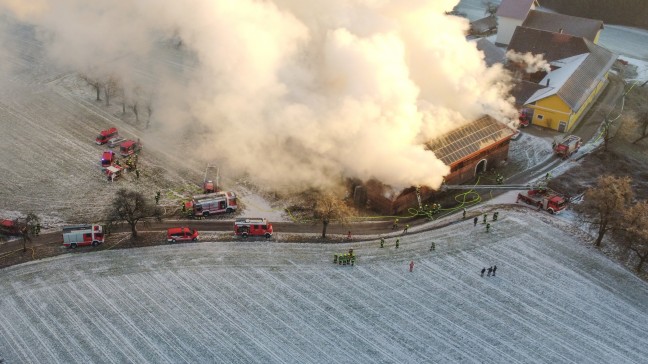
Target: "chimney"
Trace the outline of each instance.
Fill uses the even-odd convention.
[[[547,79],[547,83],[546,86],[548,87],[550,84],[550,79]]]

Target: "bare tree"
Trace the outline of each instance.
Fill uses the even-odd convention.
[[[643,201],[635,204],[624,213],[625,228],[622,234],[622,246],[635,253],[639,260],[635,270],[639,273],[642,271],[643,265],[648,259],[648,201]]]
[[[608,231],[621,228],[623,225],[623,212],[630,204],[634,195],[631,186],[631,179],[628,177],[616,177],[608,175],[597,178],[597,185],[588,189],[585,193],[583,203],[577,208],[584,214],[584,221],[597,228],[598,232],[597,238],[594,244],[599,249],[604,236]]]
[[[486,9],[485,10],[485,14],[492,16],[496,14],[498,9],[498,5],[491,1],[487,1],[485,2],[486,3],[482,2]]]
[[[162,215],[162,210],[157,206],[147,201],[144,197],[142,193],[125,189],[120,189],[117,193],[109,209],[107,216],[107,220],[110,227],[116,223],[125,222],[130,226],[133,240],[138,238],[136,224],[141,221],[147,222],[153,219],[161,221]]]
[[[139,123],[139,107],[138,102],[137,100],[133,100],[130,106],[134,114],[136,119],[136,123]]]
[[[346,205],[348,204],[331,194],[321,194],[315,202],[315,207],[313,212],[316,219],[322,222],[323,226],[322,234],[322,238],[326,238],[326,231],[330,222],[334,220],[344,223],[348,221],[348,219],[354,215],[353,210]]]
[[[27,251],[26,245],[28,241],[31,242],[31,237],[38,236],[41,230],[40,219],[37,215],[33,213],[29,213],[25,218],[18,221],[19,225],[20,234],[23,242],[23,252]]]
[[[146,128],[148,129],[150,125],[152,113],[153,113],[153,109],[152,102],[151,98],[147,98],[146,105],[147,115]]]
[[[120,88],[118,79],[117,78],[113,76],[109,76],[106,80],[104,84],[104,92],[105,96],[106,106],[110,106],[110,101],[111,97],[117,95],[118,92]]]
[[[101,101],[100,96],[100,92],[102,88],[102,83],[99,79],[95,78],[82,74],[80,77],[82,79],[89,85],[93,87],[93,88],[96,92],[96,101]]]
[[[632,144],[635,144],[644,139],[648,136],[648,108],[645,108],[638,112],[636,117],[638,122],[641,136],[639,138],[632,142]]]

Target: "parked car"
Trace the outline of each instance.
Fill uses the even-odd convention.
[[[197,230],[186,227],[176,227],[174,228],[169,228],[167,231],[167,242],[172,243],[187,241],[197,241],[199,238],[199,234]]]
[[[116,156],[114,152],[112,151],[104,151],[102,155],[101,162],[101,167],[104,169],[110,166],[115,162]]]
[[[108,146],[109,148],[113,148],[120,145],[120,144],[126,140],[125,138],[120,136],[118,136],[111,138],[108,142]]]

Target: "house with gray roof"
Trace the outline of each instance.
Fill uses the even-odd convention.
[[[574,128],[591,105],[608,83],[607,76],[617,57],[615,54],[585,38],[562,33],[557,33],[522,27],[517,27],[507,49],[523,55],[529,53],[535,57],[542,56],[550,68],[531,73],[523,73],[524,65],[514,65],[522,75],[521,80],[536,83],[536,88],[523,84],[524,93],[520,92],[517,97],[523,97],[527,99],[516,99],[516,104],[521,104],[525,108],[533,110],[533,116],[531,120],[533,124],[567,133]]]

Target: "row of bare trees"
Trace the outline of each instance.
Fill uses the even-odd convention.
[[[105,77],[98,77],[83,74],[79,77],[86,82],[96,92],[96,101],[102,101],[101,96],[103,92],[105,105],[110,107],[112,98],[120,98],[122,107],[122,114],[125,115],[127,110],[131,110],[136,119],[136,123],[140,123],[140,115],[144,116],[141,111],[146,111],[146,122],[145,126],[147,129],[150,125],[153,112],[152,96],[143,90],[140,86],[128,87],[117,77],[113,75]]]
[[[614,237],[613,242],[620,245],[624,249],[635,254],[638,260],[636,271],[641,272],[644,264],[648,259],[648,201],[635,201],[632,186],[632,181],[630,177],[617,177],[608,175],[599,178],[596,185],[590,188],[584,193],[584,202],[575,208],[582,214],[584,222],[588,223],[597,230],[597,237],[594,244],[597,248],[601,247],[605,236],[609,231]]]

